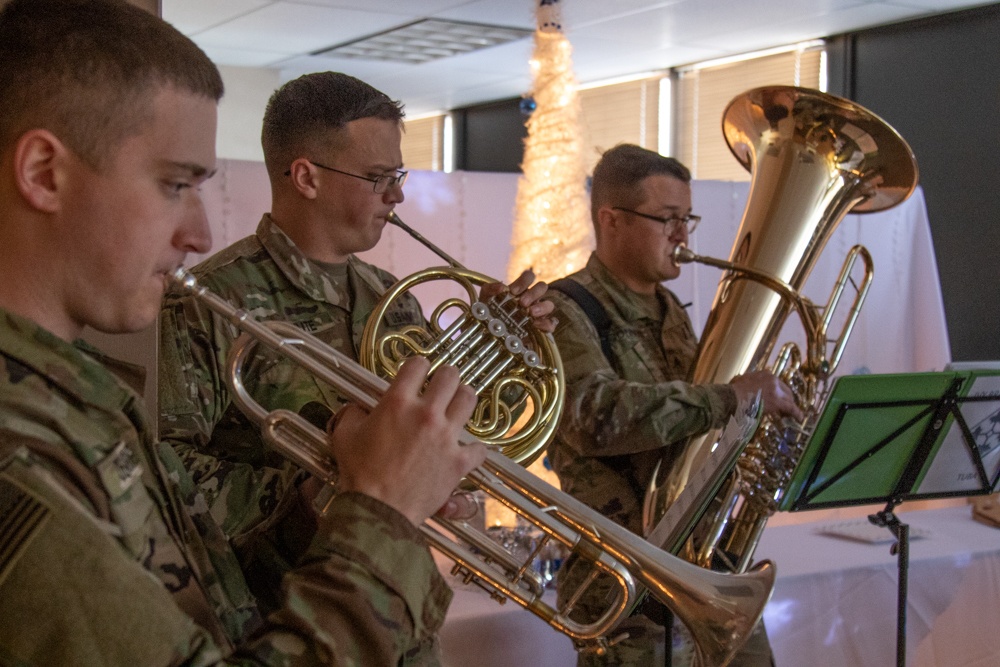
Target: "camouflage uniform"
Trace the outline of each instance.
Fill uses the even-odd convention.
[[[207,499],[211,513],[233,543],[254,592],[266,608],[279,601],[281,575],[294,565],[313,534],[307,512],[298,511],[295,485],[305,476],[303,472],[266,447],[257,429],[232,402],[225,378],[226,358],[239,331],[192,298],[168,295],[161,313],[159,361],[159,437],[173,446]],[[384,289],[396,281],[391,275],[351,256],[347,264],[346,279],[331,279],[327,268],[306,258],[267,214],[252,235],[227,247],[193,269],[201,284],[258,319],[287,321],[310,333],[356,360],[363,329]],[[301,414],[320,427],[343,401],[336,392],[293,363],[282,360],[268,350],[257,349],[244,369],[244,382],[251,396],[268,409],[285,408]],[[385,319],[387,326],[424,325],[419,304],[410,296],[397,300]]]
[[[27,320],[0,310],[0,620],[0,665],[319,665],[396,665],[433,642],[451,596],[418,532],[402,515],[372,498],[354,493],[337,497],[296,570],[286,578],[285,604],[263,622],[227,541],[207,511],[207,504],[171,447],[152,441],[139,396],[113,375],[95,350],[80,342],[72,346]]]
[[[554,334],[566,373],[567,399],[559,429],[549,448],[550,459],[563,489],[605,516],[641,535],[642,502],[657,462],[665,457],[664,465],[671,465],[672,444],[681,444],[688,437],[722,425],[736,408],[735,394],[729,385],[692,385],[681,380],[687,377],[698,346],[688,315],[675,295],[660,285],[655,292],[664,318],[658,322],[641,298],[613,276],[594,254],[584,269],[570,276],[596,298],[610,318],[610,344],[613,361],[606,359],[596,329],[582,309],[566,295],[554,290],[548,292],[557,306],[558,328]],[[664,665],[664,629],[639,614],[627,620],[620,630],[629,632],[629,639],[615,646],[602,658],[581,654],[580,665]],[[559,576],[560,594],[573,589],[588,565],[571,559]],[[593,610],[604,609],[600,586],[587,596],[580,608]],[[685,661],[678,653],[675,667]]]

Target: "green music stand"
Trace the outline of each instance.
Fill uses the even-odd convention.
[[[1000,480],[1000,370],[967,370],[936,373],[846,376],[838,379],[831,391],[830,397],[778,507],[785,512],[880,503],[886,503],[885,509],[869,518],[874,524],[888,528],[896,538],[892,553],[898,556],[899,580],[897,631],[897,664],[901,667],[905,664],[905,622],[909,527],[894,516],[893,508],[906,500],[980,495],[995,492]]]

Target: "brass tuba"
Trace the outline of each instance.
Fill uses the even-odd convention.
[[[552,338],[529,325],[529,318],[517,304],[516,299],[506,292],[484,299],[478,297],[476,288],[496,281],[469,270],[403,222],[394,212],[386,220],[403,230],[447,262],[450,266],[425,269],[400,280],[389,288],[377,304],[364,330],[359,357],[362,365],[384,378],[393,378],[405,358],[416,355],[427,357],[432,362],[431,373],[441,365],[457,366],[463,382],[476,390],[478,402],[466,429],[482,441],[500,448],[507,457],[526,466],[539,456],[553,435],[561,414],[565,390],[562,364]],[[396,331],[383,331],[385,314],[399,298],[417,285],[438,280],[454,281],[463,296],[446,299],[435,308],[425,328],[412,325]]]
[[[529,473],[497,451],[489,451],[485,463],[470,473],[470,482],[536,526],[544,535],[533,553],[523,559],[501,549],[485,534],[464,522],[431,518],[419,528],[431,545],[456,563],[453,572],[486,589],[501,602],[510,598],[573,639],[578,648],[601,652],[609,641],[606,637],[635,604],[637,586],[644,586],[690,628],[696,644],[696,666],[723,667],[750,636],[772,591],[775,574],[770,562],[760,563],[751,573],[735,575],[706,571],[659,549]],[[364,408],[371,410],[387,387],[387,382],[336,350],[285,321],[260,322],[199,285],[194,277],[181,267],[170,276],[175,288],[198,299],[207,307],[243,332],[228,354],[226,379],[236,404],[260,427],[263,439],[276,451],[330,485],[336,485],[337,468],[329,453],[326,434],[299,415],[289,410],[268,410],[252,399],[242,382],[242,370],[249,351],[261,344],[289,359]],[[559,609],[543,601],[544,586],[532,566],[533,557],[552,539],[593,564],[596,572],[613,578],[619,584],[604,613],[587,625],[570,619],[572,609],[590,580]],[[475,438],[464,432],[459,441],[470,443]]]
[[[806,342],[804,353],[793,343],[784,344],[770,370],[792,387],[797,404],[807,416],[802,424],[778,423],[765,417],[739,458],[712,471],[698,489],[689,489],[684,500],[694,508],[693,520],[680,523],[662,546],[705,567],[719,558],[734,572],[746,571],[767,519],[774,513],[824,403],[828,381],[834,373],[873,276],[870,254],[858,245],[849,253],[827,306],[819,309],[800,292],[826,242],[845,214],[883,211],[907,199],[917,184],[917,167],[911,148],[886,122],[858,104],[820,92],[796,87],[772,86],[750,90],[731,101],[723,116],[723,132],[733,154],[752,174],[749,197],[729,261],[700,257],[681,246],[675,251],[675,262],[698,261],[724,269],[689,380],[694,383],[727,383],[737,375],[766,368],[787,315],[794,309],[802,323]],[[648,534],[666,513],[710,453],[717,431],[690,440],[670,471],[652,480],[645,500],[644,523]],[[854,285],[854,299],[835,338],[828,330],[847,285]],[[855,261],[863,261],[863,279],[852,279]]]

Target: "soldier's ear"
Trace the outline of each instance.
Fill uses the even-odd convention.
[[[318,176],[318,170],[307,158],[298,158],[292,162],[286,174],[291,185],[299,195],[307,199],[316,199],[319,187]]]
[[[596,221],[598,228],[598,236],[606,236],[608,232],[614,231],[621,225],[622,217],[609,205],[605,205],[598,208]]]
[[[58,212],[61,207],[61,196],[67,185],[69,161],[73,158],[67,147],[50,131],[43,129],[33,129],[26,132],[15,142],[13,152],[14,182],[17,190],[29,206],[41,212],[48,213]]]

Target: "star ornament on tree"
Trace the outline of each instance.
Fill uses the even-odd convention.
[[[562,29],[560,15],[560,0],[539,0],[537,11],[539,19],[539,30],[544,31],[554,31],[561,32]]]

